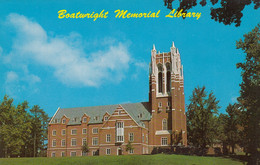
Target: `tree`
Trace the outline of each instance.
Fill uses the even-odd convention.
[[[240,133],[241,129],[241,125],[239,105],[237,104],[233,104],[232,106],[230,103],[226,109],[227,114],[228,114],[225,121],[224,132],[226,136],[226,140],[227,144],[231,146],[232,148],[232,154],[234,154],[234,149],[236,144],[240,144],[239,143],[241,139]]]
[[[37,157],[39,153],[37,152],[39,151],[43,151],[46,147],[45,141],[47,140],[47,131],[49,118],[47,114],[37,105],[36,105],[32,108],[30,109],[32,121],[31,124],[32,125],[31,136],[30,140],[28,141],[27,148],[28,148],[32,149],[30,155],[30,156]]]
[[[88,153],[89,152],[89,148],[87,143],[84,143],[82,147],[82,153]]]
[[[240,26],[241,22],[241,19],[243,15],[242,12],[244,10],[245,6],[249,5],[254,2],[254,9],[258,9],[260,5],[260,1],[258,0],[210,0],[210,1],[213,6],[218,6],[215,8],[211,7],[211,12],[210,14],[212,19],[216,21],[224,23],[225,25],[229,25],[234,22],[236,27]],[[190,9],[198,5],[198,1],[200,5],[204,7],[209,2],[206,0],[179,0],[179,6],[177,10],[179,12],[182,8],[184,13],[185,13]],[[174,0],[164,0],[164,5],[168,7],[167,8],[172,10],[173,9],[172,4]]]
[[[182,139],[183,141],[182,134],[182,129],[180,132],[174,131],[173,134],[173,145],[183,144],[182,143]]]
[[[188,141],[192,143],[193,145],[202,149],[206,149],[207,145],[211,145],[214,141],[216,137],[216,128],[217,119],[215,115],[216,114],[218,113],[218,109],[221,108],[218,106],[219,100],[218,102],[212,92],[208,95],[207,94],[205,90],[205,87],[200,88],[200,87],[197,88],[195,88],[189,100],[190,100],[190,104],[188,105],[187,118],[187,123]]]
[[[126,146],[126,151],[129,151],[134,149],[132,145],[132,142],[128,141],[128,144]]]
[[[245,62],[237,64],[237,68],[242,69],[241,76],[242,74],[242,82],[240,85],[241,89],[240,90],[240,96],[238,100],[242,106],[245,121],[243,122],[244,132],[246,136],[247,140],[248,152],[250,155],[250,159],[249,164],[258,164],[260,155],[259,151],[260,145],[260,29],[260,24],[258,24],[252,31],[244,35],[244,40],[240,39],[236,44],[237,49],[242,49],[246,55]]]

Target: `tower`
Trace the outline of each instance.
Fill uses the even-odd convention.
[[[179,50],[175,46],[173,42],[169,53],[163,53],[157,52],[154,44],[151,53],[151,60],[149,72],[149,102],[150,102],[152,118],[149,127],[149,136],[150,134],[149,145],[152,146],[169,146],[181,143],[186,146],[187,144],[186,117],[185,113],[184,86],[183,65],[181,64],[181,60]],[[177,141],[177,136],[181,136],[183,140]]]

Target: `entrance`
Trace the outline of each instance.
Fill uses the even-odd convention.
[[[122,148],[120,147],[119,146],[117,154],[120,155],[122,155]]]

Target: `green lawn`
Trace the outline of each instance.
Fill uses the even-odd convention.
[[[216,157],[203,157],[195,156],[173,155],[169,155],[159,154],[157,155],[143,155],[121,156],[105,156],[85,157],[81,157],[49,158],[0,158],[0,165],[91,165],[100,164],[109,165],[107,164],[116,165],[122,165],[126,164],[133,165],[139,165],[143,164],[156,165],[162,164],[165,165],[169,164],[170,165],[242,165],[243,163],[236,160],[226,158]]]

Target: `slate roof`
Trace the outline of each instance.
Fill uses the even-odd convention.
[[[151,119],[151,115],[149,111],[149,102],[143,102],[139,103],[134,103],[122,104],[111,105],[97,106],[89,107],[69,108],[60,108],[53,117],[50,123],[60,123],[61,118],[65,115],[66,115],[66,117],[70,118],[68,125],[76,125],[81,124],[81,117],[86,113],[90,118],[89,124],[93,124],[102,123],[103,115],[107,112],[111,115],[116,109],[119,105],[121,105],[136,122],[141,126],[143,126],[143,122],[142,121]]]

